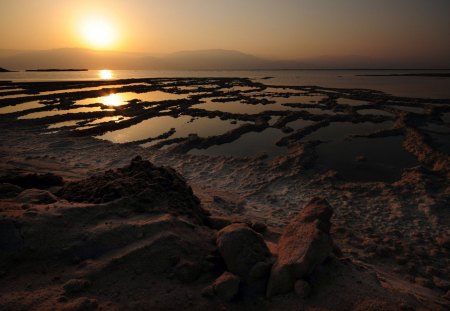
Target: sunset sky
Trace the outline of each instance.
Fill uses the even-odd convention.
[[[236,50],[268,58],[293,59],[316,57],[325,55],[336,56],[356,55],[381,58],[436,59],[448,61],[450,53],[450,1],[444,0],[251,0],[101,0],[97,1],[75,0],[0,0],[0,36],[2,49],[46,49],[68,47],[78,47],[135,52],[165,53],[183,50],[218,49]]]

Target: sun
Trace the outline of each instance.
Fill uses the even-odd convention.
[[[108,21],[104,19],[100,18],[91,18],[83,21],[81,28],[81,33],[83,38],[90,47],[100,49],[109,48],[113,47],[114,44],[117,39],[117,33],[112,24]]]

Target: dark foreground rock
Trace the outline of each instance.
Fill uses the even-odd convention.
[[[167,167],[158,167],[140,157],[136,157],[130,164],[122,168],[107,171],[103,174],[95,175],[89,178],[80,181],[67,183],[59,192],[58,195],[70,201],[78,202],[105,203],[125,199],[134,210],[139,211],[146,211],[155,213],[166,212],[192,217],[203,223],[206,221],[206,211],[200,206],[198,198],[193,195],[192,189],[188,186],[183,178],[172,169]]]
[[[231,224],[219,231],[216,242],[220,253],[229,271],[244,278],[247,277],[254,266],[259,263],[269,262],[271,258],[271,254],[262,236],[250,228],[245,224]]]
[[[224,272],[218,279],[216,279],[212,286],[215,294],[222,300],[229,301],[236,297],[239,289],[240,279],[239,277],[233,274],[228,272]]]
[[[333,249],[332,242],[329,232],[331,224],[330,219],[334,211],[325,199],[314,198],[311,202],[308,203],[300,213],[286,228],[278,243],[278,257],[272,268],[267,290],[268,297],[288,292],[292,290],[296,281],[309,275],[317,265],[321,264],[331,253]]]

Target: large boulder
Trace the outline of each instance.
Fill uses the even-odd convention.
[[[256,264],[263,262],[267,262],[271,260],[271,254],[262,236],[250,228],[245,224],[237,223],[228,226],[219,231],[218,233],[216,242],[220,253],[229,271],[245,279]]]
[[[323,262],[332,252],[333,247],[331,238],[329,234],[330,226],[330,219],[334,211],[325,199],[315,198],[310,201],[293,221],[287,226],[280,239],[278,245],[278,257],[272,268],[267,289],[267,296],[270,297],[279,294],[287,293],[293,289],[296,281],[309,275],[315,267]]]

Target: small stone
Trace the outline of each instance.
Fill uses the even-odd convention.
[[[312,290],[310,284],[304,280],[297,280],[294,286],[295,293],[301,298],[304,299],[310,296]]]
[[[217,216],[209,216],[208,219],[209,226],[213,229],[220,230],[229,225],[231,225],[232,221],[229,218]]]
[[[450,301],[450,291],[449,289],[443,297],[444,298]]]
[[[272,263],[268,262],[259,262],[255,264],[250,271],[249,276],[253,278],[261,278],[265,277],[269,274]]]
[[[259,222],[255,221],[250,224],[250,225],[253,230],[259,233],[261,233],[265,232],[267,228],[266,224]]]
[[[74,300],[69,303],[68,303],[60,310],[67,311],[89,311],[96,310],[98,306],[98,302],[94,299],[90,299],[86,297],[81,297],[79,298]]]
[[[53,194],[48,191],[39,189],[28,189],[23,191],[17,196],[16,201],[21,203],[38,204],[48,204],[53,203],[57,201],[57,199]]]
[[[0,183],[0,199],[12,198],[17,196],[17,195],[23,191],[24,190],[20,187],[19,186],[8,183]]]
[[[58,302],[62,303],[66,303],[68,300],[66,296],[59,296],[57,299]]]
[[[450,290],[450,282],[446,280],[442,279],[438,277],[433,277],[433,282],[435,286],[443,290]]]
[[[367,157],[363,156],[364,155],[360,155],[356,157],[356,161],[361,162],[365,162],[367,161]]]
[[[214,296],[214,289],[213,285],[210,285],[202,289],[201,294],[204,298],[205,297],[209,298]]]
[[[214,291],[216,295],[220,298],[225,301],[229,301],[233,299],[237,294],[239,290],[240,278],[233,274],[228,272],[224,272],[213,284]]]
[[[415,279],[415,283],[416,283],[422,286],[427,287],[432,287],[433,285],[433,283],[428,279],[420,277],[416,277]]]
[[[195,262],[185,261],[181,261],[177,266],[175,269],[175,275],[181,282],[185,283],[189,283],[194,281],[198,279],[201,273],[202,269],[202,268],[199,264]]]
[[[437,242],[439,246],[444,248],[446,249],[450,249],[450,237],[442,237],[438,239]]]
[[[68,281],[63,285],[63,287],[64,291],[69,294],[77,293],[81,292],[89,286],[89,281],[82,279],[72,279]]]

